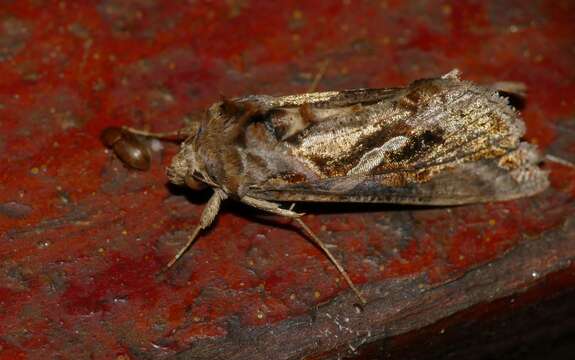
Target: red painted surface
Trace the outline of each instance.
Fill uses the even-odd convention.
[[[466,78],[484,83],[501,80],[524,81],[530,90],[524,116],[528,128],[527,137],[547,151],[572,160],[574,152],[575,80],[574,2],[568,1],[518,2],[448,1],[444,2],[258,1],[31,1],[4,1],[0,8],[0,358],[7,359],[44,354],[102,358],[143,353],[167,355],[190,346],[195,340],[227,336],[230,317],[247,327],[271,324],[301,313],[347,289],[328,260],[285,221],[262,217],[238,205],[226,206],[212,230],[204,235],[171,273],[157,275],[182,244],[187,230],[196,223],[206,196],[166,188],[164,169],[177,148],[169,144],[154,156],[150,172],[128,171],[101,146],[98,132],[110,125],[128,125],[161,131],[174,129],[220,97],[259,93],[289,93],[305,91],[323,60],[331,60],[320,89],[397,86],[418,78],[442,74],[457,66]],[[329,206],[304,205],[308,225],[329,243],[337,245],[336,253],[357,284],[426,273],[430,282],[442,282],[505,253],[519,243],[560,225],[571,213],[575,187],[573,168],[550,164],[552,189],[539,197],[511,202],[442,209],[342,206],[334,213]]]

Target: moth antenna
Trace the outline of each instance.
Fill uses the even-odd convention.
[[[364,306],[367,302],[355,285],[343,267],[332,254],[326,246],[311,230],[302,220],[298,218],[292,219],[299,224],[304,231],[326,255],[335,266],[344,278],[350,287],[354,292],[360,301]]]
[[[164,270],[167,270],[172,267],[191,246],[197,238],[200,231],[210,226],[213,221],[219,212],[220,207],[221,203],[227,196],[223,191],[219,189],[215,189],[214,193],[206,205],[203,211],[200,219],[200,223],[188,237],[188,239],[186,243],[165,267]]]
[[[330,61],[331,60],[327,59],[320,64],[319,69],[314,78],[307,91],[308,93],[315,92],[319,83],[323,77],[326,71]]]
[[[174,141],[183,141],[187,136],[186,132],[182,132],[182,129],[177,130],[168,132],[152,132],[129,127],[125,126],[121,126],[123,130],[133,134],[157,139],[161,140]]]

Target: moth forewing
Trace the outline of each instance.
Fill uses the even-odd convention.
[[[265,162],[267,168],[277,169],[274,173],[264,177],[252,177],[246,194],[258,198],[281,201],[391,202],[395,203],[447,205],[512,199],[533,194],[547,188],[547,173],[539,168],[540,157],[536,148],[520,141],[525,126],[516,112],[494,90],[450,77],[420,80],[403,89],[394,89],[394,97],[387,93],[384,100],[372,103],[346,104],[342,111],[323,116],[326,105],[320,102],[313,105],[314,121],[296,135],[286,140],[276,137],[273,149],[282,156],[245,157],[250,161],[244,167],[248,169],[258,167],[257,163]],[[248,135],[264,125],[275,135],[279,132],[273,118],[265,118],[246,130]],[[255,154],[254,149],[246,148],[244,154]],[[514,176],[519,172],[530,175],[523,177]]]
[[[192,243],[199,232],[210,225],[218,212],[222,201],[228,197],[264,211],[294,219],[333,262],[363,303],[363,298],[345,271],[321,241],[299,218],[302,214],[281,207],[278,202],[318,201],[327,202],[381,202],[407,204],[448,205],[511,199],[536,194],[548,186],[547,173],[538,166],[541,159],[535,146],[521,141],[525,126],[517,113],[494,89],[459,80],[457,72],[451,72],[439,78],[418,80],[403,88],[345,90],[282,96],[252,95],[219,102],[211,106],[197,129],[183,144],[168,170],[168,176],[174,184],[186,184],[194,188],[198,182],[204,182],[215,190],[203,213],[200,222],[190,236],[186,245],[168,265],[173,264]]]

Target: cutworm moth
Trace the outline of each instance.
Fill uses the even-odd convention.
[[[507,200],[534,195],[548,187],[547,172],[539,167],[542,158],[534,145],[520,140],[526,128],[519,115],[496,90],[459,79],[458,71],[454,70],[443,77],[418,80],[405,87],[319,92],[285,96],[254,95],[224,100],[211,105],[200,122],[182,132],[187,135],[166,173],[172,183],[198,189],[207,186],[213,188],[213,194],[204,209],[199,223],[189,236],[187,243],[168,265],[169,268],[189,247],[202,229],[207,228],[218,214],[222,201],[229,198],[267,212],[294,219],[331,260],[362,302],[366,302],[343,268],[324,245],[299,218],[303,215],[281,205],[299,202],[343,202],[450,205]],[[171,134],[156,134],[125,128],[124,131],[166,139]]]

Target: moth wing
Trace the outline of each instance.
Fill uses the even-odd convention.
[[[536,193],[547,187],[547,175],[537,167],[538,158],[536,149],[526,144],[520,146],[520,139],[524,132],[524,124],[512,108],[492,90],[447,75],[441,78],[416,81],[405,88],[376,90],[372,98],[363,103],[353,97],[361,97],[364,90],[352,91],[339,97],[346,106],[332,104],[323,98],[317,96],[312,112],[304,126],[293,126],[303,113],[284,116],[287,131],[278,132],[275,123],[270,126],[286,156],[281,166],[268,162],[268,168],[275,168],[277,174],[260,182],[250,184],[247,195],[262,199],[286,201],[389,202],[411,204],[452,204],[509,199]],[[332,113],[316,106],[324,103],[335,108]],[[297,105],[299,101],[284,102]]]
[[[370,175],[392,171],[407,171],[414,168],[423,168],[442,163],[447,164],[455,160],[468,160],[503,154],[507,150],[517,147],[524,132],[524,124],[513,109],[493,90],[451,78],[418,80],[405,88],[395,90],[387,94],[387,98],[375,103],[350,106],[332,111],[313,108],[305,127],[300,127],[290,139],[282,138],[292,155],[315,171],[320,178],[360,175]],[[296,123],[297,117],[291,117],[289,124]]]
[[[415,178],[416,169],[410,174],[403,172],[395,172],[366,176],[353,176],[324,179],[308,182],[251,188],[247,194],[253,197],[267,200],[286,201],[390,203],[405,204],[448,205],[508,200],[533,195],[542,191],[548,187],[547,172],[538,168],[539,154],[532,145],[522,142],[518,149],[513,150],[501,157],[463,163],[454,164],[424,182],[406,181],[406,178]]]
[[[247,103],[257,105],[263,112],[273,108],[282,108],[286,109],[293,108],[297,108],[303,105],[312,105],[321,108],[339,108],[359,104],[366,104],[378,102],[392,97],[402,88],[365,88],[361,89],[357,89],[338,91],[332,91],[297,94],[284,96],[252,95],[231,99],[238,104]]]

